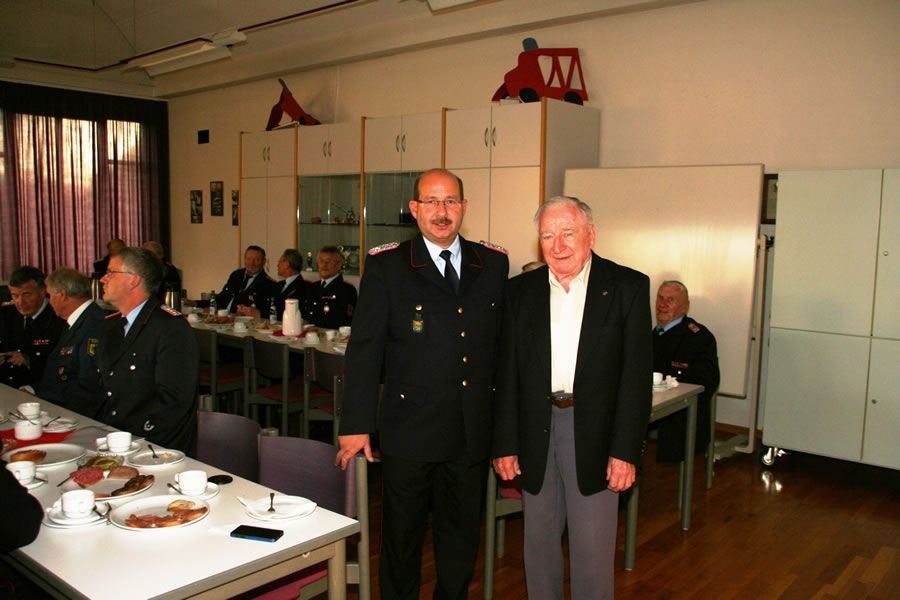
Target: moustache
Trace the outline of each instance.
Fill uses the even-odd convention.
[[[447,217],[441,217],[430,220],[431,224],[439,226],[446,226],[452,224],[452,220]]]

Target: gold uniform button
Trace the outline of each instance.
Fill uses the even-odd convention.
[[[466,337],[466,332],[464,329],[462,332],[461,330],[460,336],[462,337]]]
[[[468,381],[464,379],[463,381],[462,379],[462,385],[463,387],[467,387],[468,385]]]
[[[464,363],[468,363],[468,358],[467,356],[463,356],[462,361]]]
[[[406,399],[405,394],[400,393],[399,397],[401,400],[405,400]]]
[[[462,306],[461,308],[461,306],[457,308],[457,310],[458,314],[462,315],[464,311]]]
[[[421,304],[417,304],[415,307],[416,312],[417,311],[421,311],[422,310],[422,306]]]

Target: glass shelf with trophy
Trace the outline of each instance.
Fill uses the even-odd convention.
[[[359,275],[360,217],[359,213],[360,197],[360,174],[300,176],[298,242],[298,249],[305,258],[307,272],[316,270],[315,260],[319,250],[324,246],[336,246],[341,249],[345,259],[344,273],[351,275]],[[342,250],[356,248],[355,254],[349,250]]]

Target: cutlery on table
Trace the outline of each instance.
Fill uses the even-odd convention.
[[[43,427],[47,427],[54,422],[61,418],[61,416],[57,416],[48,421]]]
[[[20,420],[23,421],[27,421],[32,424],[34,425],[38,424],[16,411],[10,411],[8,414],[15,417]]]
[[[179,494],[183,495],[183,493],[180,489],[180,488],[175,485],[171,483],[167,483],[167,486]]]
[[[274,499],[275,493],[271,491],[270,496],[270,505],[268,509],[267,508],[267,512],[276,512],[276,510],[274,507]]]
[[[65,483],[72,479],[72,475],[70,474],[69,476],[64,479],[64,480],[57,484],[57,487],[59,487],[63,485]]]
[[[158,456],[153,447],[152,444],[148,444],[148,447],[150,450],[154,459],[158,459]]]

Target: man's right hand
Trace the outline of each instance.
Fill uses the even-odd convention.
[[[506,481],[514,479],[516,476],[521,474],[521,470],[518,463],[518,457],[514,455],[493,459],[493,465],[495,470],[501,479]]]
[[[371,450],[369,434],[357,434],[353,435],[338,436],[340,448],[335,459],[335,465],[345,470],[355,455],[363,451],[368,462],[374,462],[374,457]]]

